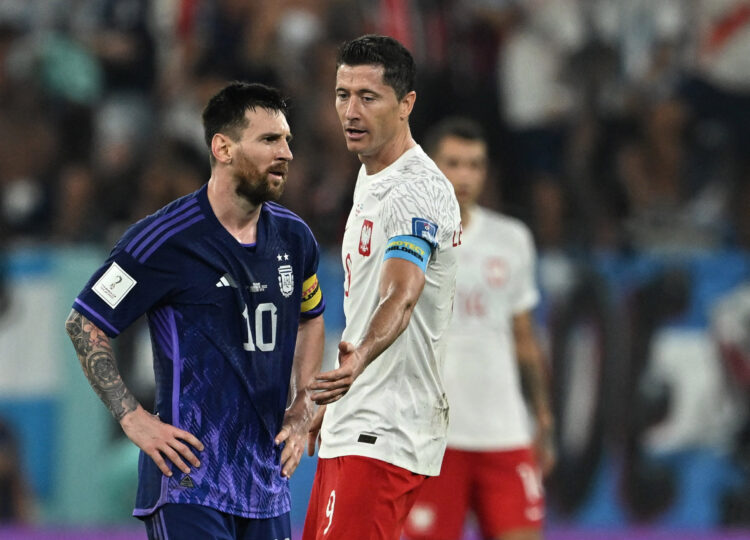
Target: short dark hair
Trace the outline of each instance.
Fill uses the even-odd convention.
[[[481,125],[476,121],[467,117],[455,116],[445,118],[431,128],[425,137],[424,149],[431,157],[436,153],[441,142],[447,137],[451,136],[470,141],[487,142]]]
[[[202,113],[205,141],[210,149],[213,136],[218,133],[224,133],[235,141],[239,136],[239,132],[247,126],[246,111],[261,108],[274,112],[280,112],[286,116],[288,111],[288,102],[277,89],[258,83],[248,83],[236,81],[226,86],[211,98]],[[213,164],[213,153],[210,158]]]
[[[400,101],[406,94],[415,89],[416,67],[414,60],[410,52],[398,41],[388,36],[368,34],[342,44],[339,50],[336,64],[337,68],[344,64],[353,66],[362,65],[382,65],[384,69],[383,81],[393,88]]]

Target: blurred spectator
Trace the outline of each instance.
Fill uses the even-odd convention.
[[[57,188],[52,229],[52,239],[57,242],[65,243],[72,242],[87,242],[102,241],[102,225],[105,221],[105,217],[100,214],[96,202],[96,187],[91,169],[86,162],[71,162],[61,167]]]
[[[0,524],[14,523],[18,524],[31,522],[31,505],[28,495],[26,483],[23,474],[23,470],[20,458],[18,442],[10,427],[0,419]]]
[[[626,258],[640,254],[714,254],[726,248],[750,252],[750,65],[750,1],[744,0],[258,0],[1,0],[0,5],[0,255],[0,316],[9,296],[3,293],[3,260],[14,246],[48,242],[110,244],[124,226],[206,181],[208,162],[199,119],[203,103],[232,78],[278,84],[291,99],[294,164],[283,203],[306,220],[323,247],[336,248],[342,235],[358,161],[345,150],[333,105],[334,51],[341,42],[366,32],[386,32],[409,44],[420,66],[417,84],[420,104],[410,121],[417,139],[438,119],[457,113],[479,121],[488,137],[492,160],[503,168],[490,172],[484,204],[527,221],[538,238],[544,291],[551,297],[541,306],[554,316],[565,291],[589,277],[579,270],[604,256]],[[123,358],[137,359],[142,335],[124,343]],[[586,310],[589,289],[570,298],[571,310]],[[575,358],[567,349],[559,354],[566,359]]]

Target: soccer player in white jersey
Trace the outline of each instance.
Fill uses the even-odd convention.
[[[476,515],[483,539],[538,540],[542,537],[544,502],[540,472],[550,472],[555,460],[552,442],[553,419],[548,398],[544,359],[536,339],[532,311],[539,298],[535,282],[535,252],[530,232],[521,222],[476,205],[486,179],[488,162],[487,145],[477,124],[467,119],[452,118],[436,126],[427,138],[427,150],[454,186],[461,210],[463,230],[454,313],[449,331],[444,376],[450,406],[448,444],[440,476],[426,481],[406,523],[405,532],[411,540],[456,540],[461,539],[467,512],[470,507]],[[524,403],[523,388],[529,407]]]
[[[302,539],[359,539],[396,540],[425,477],[438,474],[446,444],[448,406],[440,374],[444,355],[444,336],[451,318],[457,261],[456,248],[460,240],[460,210],[451,184],[411,136],[408,120],[416,99],[414,88],[415,66],[411,55],[396,39],[368,34],[342,45],[337,61],[336,106],[348,149],[362,161],[342,245],[342,261],[346,272],[344,308],[347,323],[338,350],[338,368],[318,376],[313,400],[328,407],[317,412],[322,424],[318,466]],[[311,451],[319,433],[311,432]]]

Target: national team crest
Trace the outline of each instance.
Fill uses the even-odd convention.
[[[364,256],[369,256],[371,252],[371,239],[373,226],[373,222],[369,220],[365,219],[362,226],[359,244],[359,253]]]
[[[489,257],[484,262],[484,275],[488,285],[495,288],[503,286],[507,281],[509,276],[508,275],[509,271],[506,263],[501,257]]]
[[[294,289],[294,285],[293,270],[291,265],[283,265],[277,268],[279,273],[278,279],[280,290],[284,297],[288,297],[292,294]]]

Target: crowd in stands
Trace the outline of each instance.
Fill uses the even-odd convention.
[[[531,226],[540,254],[643,253],[668,254],[750,249],[750,0],[1,0],[0,13],[0,318],[6,305],[7,290],[3,287],[3,255],[15,246],[92,244],[108,249],[128,225],[204,184],[211,173],[199,115],[208,98],[233,79],[277,85],[291,99],[292,163],[283,203],[307,221],[324,250],[338,252],[360,162],[346,150],[334,106],[335,58],[339,43],[365,33],[385,33],[398,39],[412,51],[418,64],[417,101],[410,122],[417,142],[443,117],[461,115],[478,120],[490,141],[491,181],[481,203],[519,218]]]
[[[333,106],[334,57],[339,42],[365,32],[389,33],[413,50],[419,65],[418,100],[412,123],[417,141],[432,124],[447,115],[461,114],[480,120],[492,142],[493,179],[484,202],[530,223],[541,250],[701,250],[750,244],[750,158],[743,148],[750,136],[750,8],[745,0],[674,0],[412,0],[5,0],[0,6],[0,233],[4,245],[30,241],[108,243],[122,232],[122,227],[205,182],[210,172],[198,114],[209,96],[229,79],[254,80],[278,86],[291,98],[294,160],[283,202],[309,222],[322,246],[335,247],[340,240],[358,163],[345,149]]]

